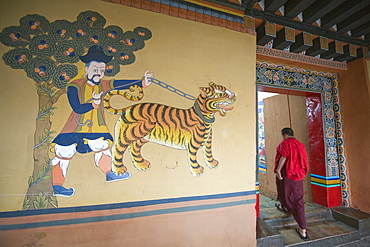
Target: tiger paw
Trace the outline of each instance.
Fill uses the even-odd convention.
[[[126,167],[123,165],[118,166],[114,164],[113,163],[112,171],[116,174],[123,174],[127,171],[127,167]]]
[[[212,169],[217,168],[219,163],[217,160],[213,160],[212,162],[207,162],[206,164]]]
[[[191,169],[191,173],[195,176],[199,176],[203,173],[204,169],[204,167],[203,167],[198,164],[199,165],[195,167],[191,166],[190,171]]]
[[[139,170],[141,171],[145,171],[150,169],[151,165],[149,161],[143,160],[145,161],[138,163],[140,162],[134,162],[134,166]]]

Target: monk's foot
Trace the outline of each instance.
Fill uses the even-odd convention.
[[[306,229],[304,229],[296,228],[296,231],[299,235],[301,239],[306,241],[309,240],[309,237]]]

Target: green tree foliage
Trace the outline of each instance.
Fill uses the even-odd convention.
[[[45,17],[35,14],[27,15],[21,18],[19,26],[12,26],[4,28],[0,34],[0,40],[5,46],[14,47],[3,55],[4,62],[12,68],[25,70],[28,76],[38,83],[51,81],[54,86],[60,89],[65,88],[68,82],[76,76],[78,72],[77,67],[73,64],[79,62],[79,56],[83,55],[91,46],[96,45],[102,46],[106,54],[115,57],[107,66],[106,76],[115,76],[120,70],[120,65],[132,64],[135,60],[134,52],[144,48],[146,40],[150,39],[152,35],[149,29],[142,27],[138,27],[131,31],[124,32],[119,26],[113,25],[105,27],[106,19],[99,13],[92,11],[86,11],[79,14],[76,21],[72,22],[65,20],[57,20],[51,23]]]

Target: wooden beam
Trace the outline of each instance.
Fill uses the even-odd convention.
[[[355,37],[359,37],[363,35],[366,35],[370,33],[370,21],[367,22],[351,30],[351,36]]]
[[[344,33],[353,29],[365,23],[369,20],[370,20],[370,8],[366,8],[359,11],[343,21],[338,23],[337,26],[337,30],[338,32],[342,32]]]
[[[357,57],[349,60],[346,62],[349,62],[355,60],[359,58],[366,57],[368,57],[369,51],[367,47],[361,47],[357,48]]]
[[[302,12],[313,3],[316,1],[314,0],[304,0],[306,1],[298,0],[289,0],[285,5],[285,7],[284,16],[291,19],[295,18],[298,14]]]
[[[255,3],[256,3],[260,0],[242,0],[242,6],[253,7]]]
[[[298,35],[297,35],[295,39],[296,39],[295,43],[293,43],[290,47],[290,52],[299,53],[308,49],[313,46],[312,34],[306,33],[307,32],[302,32]]]
[[[330,0],[322,1],[324,0],[320,0],[313,3],[315,4],[310,5],[307,9],[303,11],[303,21],[308,23],[311,24],[320,18],[324,15],[328,13],[333,9],[337,7],[345,1],[346,0]]]
[[[338,23],[344,20],[352,15],[358,11],[364,8],[370,4],[370,1],[366,0],[348,0],[336,8],[331,11],[327,14],[321,18],[321,27],[328,28],[329,28]]]
[[[264,23],[262,23],[257,29],[257,44],[263,46],[265,45],[276,37],[276,26],[274,23],[266,22]]]
[[[349,36],[344,34],[319,27],[303,22],[293,20],[283,16],[280,16],[266,12],[253,8],[245,8],[245,14],[263,20],[281,25],[290,27],[294,29],[304,31],[310,33],[314,35],[326,37],[330,39],[341,41],[345,43],[349,43],[360,46],[369,46],[370,42],[368,41]]]
[[[295,42],[295,30],[291,28],[287,27],[284,27],[278,32],[275,39],[274,40],[273,44],[273,48],[282,50],[284,49]]]
[[[317,38],[313,40],[313,46],[310,48],[306,50],[306,55],[315,56],[319,55],[329,50],[328,43],[328,39],[324,37],[317,37]]]
[[[325,59],[329,59],[334,58],[340,55],[344,54],[343,47],[343,43],[339,41],[331,41],[333,42],[329,43],[329,50],[321,54],[320,57]]]
[[[282,6],[288,1],[286,0],[265,0],[265,11],[269,12],[274,13]]]
[[[357,53],[356,46],[349,44],[348,44],[343,47],[343,54],[338,56],[333,59],[336,61],[340,61],[340,62],[352,60],[352,59],[357,58]]]

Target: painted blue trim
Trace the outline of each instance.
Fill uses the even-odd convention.
[[[176,213],[182,213],[186,212],[208,210],[235,206],[251,204],[257,201],[254,199],[247,200],[237,201],[230,202],[192,206],[180,207],[167,209],[151,210],[142,212],[121,214],[105,216],[101,216],[81,218],[77,218],[64,220],[60,220],[41,222],[30,223],[22,224],[4,225],[0,225],[0,231],[15,230],[36,228],[57,226],[70,225],[100,222],[118,220],[122,220],[136,218],[152,216],[159,215],[164,215]]]
[[[39,215],[51,214],[60,213],[70,213],[91,211],[116,209],[137,207],[144,206],[173,203],[191,201],[197,201],[213,199],[219,199],[237,197],[242,196],[255,195],[255,190],[250,191],[246,191],[230,193],[217,194],[211,195],[196,196],[173,198],[142,201],[129,202],[110,204],[99,205],[85,206],[76,207],[56,208],[48,209],[30,210],[24,211],[0,212],[0,218],[18,217],[22,216]]]
[[[184,1],[180,0],[173,0],[169,1],[159,0],[147,0],[149,1],[159,3],[173,7],[177,7],[178,8],[192,11],[206,15],[208,15],[214,17],[239,23],[244,23],[244,19],[242,17],[235,15],[227,13],[194,3]]]
[[[327,180],[338,180],[341,178],[338,176],[330,177],[326,177],[314,174],[311,174],[311,177],[319,178]]]
[[[340,187],[340,184],[326,185],[318,183],[311,181],[311,184],[313,184],[323,187],[327,188],[334,187]]]

